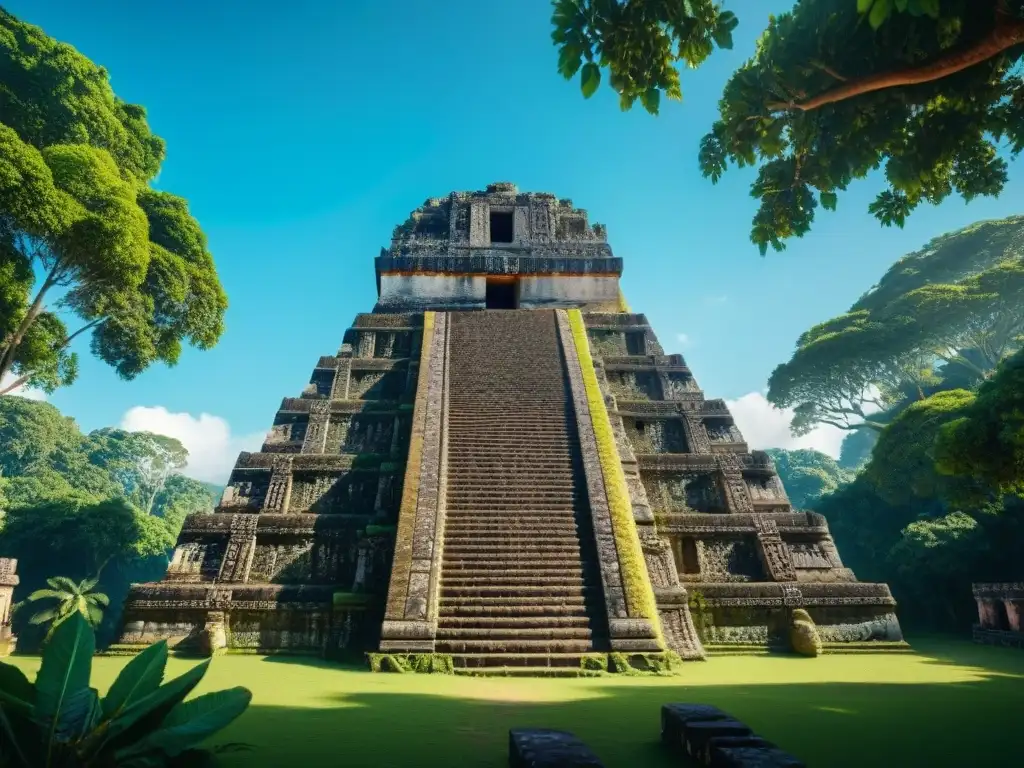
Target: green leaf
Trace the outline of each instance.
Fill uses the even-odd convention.
[[[23,702],[30,703],[34,701],[35,695],[35,690],[32,684],[20,669],[12,665],[0,662],[0,695],[4,695]]]
[[[660,91],[656,88],[651,88],[641,94],[641,103],[648,112],[653,115],[657,115],[659,111],[660,99]]]
[[[559,55],[558,70],[567,80],[572,78],[579,69],[582,63],[582,50],[577,46],[570,44],[566,44],[561,49]]]
[[[584,98],[590,98],[596,91],[600,83],[601,77],[600,69],[597,64],[590,62],[583,66],[581,72],[581,90]]]
[[[859,13],[864,14],[868,12],[871,8],[875,0],[857,0],[857,9]]]
[[[35,718],[49,731],[48,750],[52,754],[55,739],[67,726],[67,717],[78,717],[86,709],[91,671],[91,660],[95,650],[95,637],[92,629],[81,615],[76,614],[60,624],[45,647],[41,665],[36,678]]]
[[[836,192],[820,192],[820,201],[823,208],[833,211],[836,210],[838,198]]]
[[[111,686],[103,702],[104,715],[108,718],[114,717],[138,700],[151,694],[159,688],[165,673],[168,656],[167,642],[163,640],[148,647],[133,658],[122,670]]]
[[[30,768],[31,764],[22,748],[19,737],[28,736],[31,725],[12,718],[4,706],[0,706],[0,764],[7,768]]]
[[[892,0],[876,0],[871,9],[869,16],[869,22],[873,29],[877,30],[886,19],[890,16],[892,8]]]
[[[110,720],[101,743],[97,745],[90,745],[89,753],[96,754],[102,750],[123,748],[140,736],[159,727],[170,711],[181,702],[200,682],[209,666],[211,659],[207,660],[124,708],[119,715]]]
[[[228,725],[244,712],[251,701],[252,693],[243,686],[230,689],[209,693],[178,705],[164,719],[162,727],[129,747],[118,751],[115,755],[117,762],[154,752],[172,757],[194,746]]]

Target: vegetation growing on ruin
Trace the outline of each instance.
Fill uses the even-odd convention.
[[[583,317],[579,310],[569,310],[568,317],[581,368],[608,498],[609,507],[627,604],[630,615],[644,618],[651,621],[660,639],[660,623],[653,590],[648,577],[640,541],[637,533],[628,490],[618,454],[610,421],[594,368]]]
[[[718,119],[702,142],[698,156],[704,175],[716,183],[731,165],[759,167],[750,193],[762,203],[752,222],[751,240],[764,253],[810,231],[817,209],[835,210],[841,193],[879,167],[884,167],[885,185],[868,210],[883,226],[900,225],[920,204],[936,204],[956,193],[965,200],[1000,194],[1008,178],[1008,159],[1024,149],[1024,78],[1019,67],[1024,50],[1024,2],[1012,0],[797,0],[790,12],[770,17],[755,54],[734,73],[723,90]],[[560,74],[570,78],[578,73],[585,98],[595,93],[604,71],[626,110],[638,99],[648,111],[657,114],[661,96],[681,98],[679,68],[699,66],[717,47],[729,48],[737,17],[711,0],[683,3],[654,0],[555,0],[552,20]]]

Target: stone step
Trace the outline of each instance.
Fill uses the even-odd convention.
[[[554,574],[548,575],[526,572],[494,574],[457,572],[443,574],[441,581],[442,590],[464,587],[527,587],[544,587],[583,588],[584,580],[582,573],[578,570],[575,574],[568,568]]]
[[[547,584],[543,585],[463,585],[458,586],[446,584],[442,580],[441,589],[441,598],[460,597],[495,597],[499,598],[536,597],[556,598],[583,597],[594,592],[594,587],[590,586],[574,585],[568,586]]]
[[[481,641],[500,642],[509,641],[518,642],[522,641],[531,642],[546,640],[577,640],[590,643],[592,634],[589,627],[512,627],[474,628],[463,626],[438,628],[436,636],[438,641]]]
[[[454,672],[456,676],[477,677],[529,677],[562,678],[601,677],[602,672],[569,666],[561,667],[531,667],[499,666],[462,667],[456,666]]]
[[[530,543],[533,539],[526,535],[515,537],[496,533],[492,533],[487,540],[491,543],[499,543],[508,545],[515,553],[514,558],[520,559],[519,548]],[[578,540],[575,535],[562,537],[545,537],[544,539],[547,543],[564,545],[566,551],[575,555],[579,553]],[[481,540],[482,536],[463,536],[455,537],[450,534],[446,536],[446,547],[454,545],[470,545]],[[445,562],[456,562],[464,559],[445,554]],[[537,557],[538,562],[549,558],[543,557]],[[484,558],[469,558],[470,560]]]
[[[591,625],[590,617],[563,614],[551,616],[540,615],[496,616],[439,616],[438,623],[439,630],[446,629],[467,628],[471,629],[536,628],[561,628],[572,627],[589,629]]]
[[[544,653],[530,652],[513,654],[509,653],[488,653],[474,652],[472,653],[452,653],[453,663],[456,668],[467,669],[490,667],[529,668],[571,668],[580,669],[582,665],[582,660],[586,653],[574,653],[558,652]]]
[[[536,604],[510,604],[506,601],[498,602],[482,598],[445,598],[439,609],[439,621],[458,619],[490,620],[500,618],[513,620],[534,619],[542,619],[546,621],[552,618],[589,620],[584,599],[580,598],[557,598],[558,604],[552,604],[552,598],[544,598]],[[456,603],[455,600],[474,601],[470,602]]]
[[[452,560],[465,559],[481,559],[501,557],[532,557],[539,554],[541,560],[546,555],[565,557],[581,557],[581,552],[578,546],[574,547],[569,545],[553,545],[547,546],[539,544],[506,544],[499,542],[488,541],[484,543],[470,545],[458,544],[444,547],[444,556]]]
[[[482,654],[575,653],[584,654],[593,651],[593,642],[589,639],[517,639],[497,640],[475,639],[443,640],[439,639],[436,644],[437,653],[453,654],[474,653]]]

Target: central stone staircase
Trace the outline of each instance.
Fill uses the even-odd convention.
[[[452,654],[456,669],[465,673],[533,674],[578,674],[584,654],[607,649],[607,620],[602,620],[600,582],[575,419],[554,311],[511,311],[452,312],[449,364],[447,495],[437,652]]]

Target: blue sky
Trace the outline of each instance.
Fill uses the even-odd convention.
[[[722,87],[733,69],[749,57],[770,13],[789,9],[793,0],[734,0],[725,4],[741,18],[734,50],[716,53],[700,70],[683,75],[684,102],[668,102],[656,119],[640,109],[624,114],[607,86],[589,101],[556,73],[549,0],[416,2],[409,0],[326,0],[129,3],[118,0],[6,0],[4,7],[108,68],[117,95],[146,107],[153,130],[167,141],[168,153],[157,186],[184,196],[207,233],[230,304],[221,344],[209,352],[186,351],[176,368],[155,367],[128,383],[83,352],[80,381],[49,399],[87,430],[116,423],[179,434],[196,456],[194,474],[216,478],[268,428],[281,398],[299,393],[319,355],[333,353],[356,313],[372,309],[375,298],[372,260],[398,223],[426,198],[509,179],[525,190],[551,192],[591,211],[591,220],[606,223],[613,250],[625,259],[624,287],[631,305],[649,316],[667,349],[684,353],[709,397],[740,399],[738,421],[752,444],[785,442],[784,417],[757,411],[770,370],[788,357],[801,331],[846,309],[896,258],[944,231],[981,219],[1020,213],[1024,190],[1020,169],[999,200],[959,201],[915,213],[904,230],[882,229],[865,211],[881,182],[862,181],[841,198],[837,214],[821,214],[810,236],[762,259],[747,238],[755,203],[747,191],[754,171],[733,169],[716,187],[701,177],[696,158],[698,142],[713,121]]]

